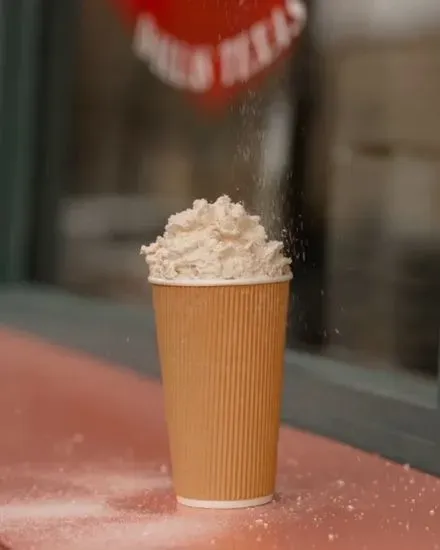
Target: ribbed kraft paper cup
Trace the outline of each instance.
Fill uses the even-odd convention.
[[[286,326],[290,275],[274,279],[223,281],[168,281],[151,278],[168,427],[174,485],[178,501],[189,506],[212,508],[234,508],[260,505],[272,500],[275,485]]]

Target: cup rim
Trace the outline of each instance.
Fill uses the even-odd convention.
[[[266,284],[289,282],[293,277],[293,273],[288,274],[276,277],[261,277],[237,279],[163,279],[155,277],[148,277],[148,282],[153,285],[168,286],[191,287],[201,287],[224,286],[242,286]]]

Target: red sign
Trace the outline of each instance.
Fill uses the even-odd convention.
[[[159,78],[172,86],[198,95],[201,99],[223,103],[247,86],[254,80],[264,75],[289,51],[301,32],[306,20],[306,9],[300,0],[112,0],[121,5],[133,29],[133,48],[136,55],[147,64],[152,72]]]

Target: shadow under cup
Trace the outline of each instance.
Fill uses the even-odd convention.
[[[178,501],[189,506],[211,508],[236,508],[260,505],[272,501],[275,488],[286,327],[290,279],[289,275],[274,279],[219,281],[188,280],[168,281],[151,278],[159,351],[162,373],[174,485]]]

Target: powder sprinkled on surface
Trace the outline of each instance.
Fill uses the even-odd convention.
[[[111,515],[111,511],[101,502],[84,500],[79,500],[51,499],[49,500],[39,499],[26,502],[19,501],[9,503],[0,507],[0,525],[11,527],[18,524],[20,525],[23,521],[36,523],[47,521],[57,521],[65,519],[69,519],[73,520],[78,518],[103,517]]]
[[[115,545],[119,549],[134,550],[138,549],[163,550],[186,547],[190,548],[206,538],[211,539],[222,535],[228,523],[227,517],[218,518],[211,515],[198,515],[176,509],[170,486],[170,477],[161,472],[163,465],[145,469],[128,463],[124,469],[96,465],[67,472],[55,466],[48,468],[18,466],[4,470],[0,469],[0,479],[16,479],[16,491],[0,494],[0,521],[2,542],[6,547],[39,550],[104,550]]]
[[[289,274],[291,260],[284,256],[282,242],[269,240],[259,217],[248,214],[242,204],[232,202],[228,196],[221,196],[215,202],[210,203],[204,199],[194,201],[193,207],[170,217],[163,236],[158,237],[156,241],[148,246],[144,246],[140,249],[149,267],[150,277],[168,280],[185,279],[214,279],[229,280],[265,277],[274,278]]]
[[[171,516],[170,517],[132,518],[80,527],[73,536],[58,539],[56,550],[77,550],[81,548],[97,550],[104,550],[110,547],[115,547],[119,550],[168,550],[174,548],[181,548],[184,540],[187,547],[201,539],[217,535],[222,532],[220,523],[209,520],[204,520],[187,517]]]

